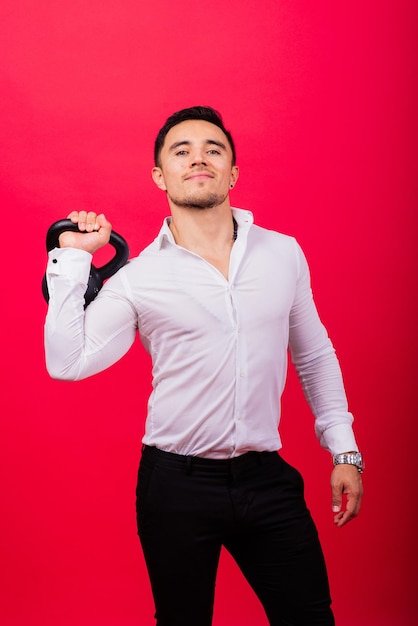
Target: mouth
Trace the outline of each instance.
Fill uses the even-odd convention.
[[[199,171],[201,172],[195,172],[185,178],[185,180],[198,180],[209,179],[213,178],[213,174],[212,176],[209,172],[203,171]]]

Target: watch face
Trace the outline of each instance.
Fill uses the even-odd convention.
[[[363,455],[359,452],[357,452],[354,456],[355,460],[355,464],[361,472],[362,470],[363,472],[364,466],[362,456]]]

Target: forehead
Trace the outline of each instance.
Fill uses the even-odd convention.
[[[168,151],[173,144],[180,142],[199,143],[199,144],[214,140],[225,145],[227,151],[232,153],[229,143],[225,134],[218,126],[209,122],[201,120],[188,120],[178,124],[169,130],[166,136],[162,151]]]

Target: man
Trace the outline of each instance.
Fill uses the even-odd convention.
[[[231,553],[263,605],[271,625],[326,626],[334,624],[326,571],[316,530],[304,501],[302,476],[278,455],[281,444],[279,435],[280,397],[285,383],[288,346],[315,418],[315,430],[322,446],[333,454],[332,497],[335,524],[341,528],[358,513],[362,494],[362,462],[352,430],[340,369],[331,343],[317,313],[311,294],[308,265],[295,239],[254,225],[251,212],[230,208],[229,193],[238,180],[234,143],[219,114],[209,107],[194,107],[174,113],[159,132],[155,145],[154,183],[166,194],[171,214],[153,243],[107,282],[97,298],[84,311],[83,306],[92,253],[108,242],[112,226],[103,215],[75,211],[69,216],[84,233],[62,233],[59,248],[51,251],[47,274],[50,299],[45,331],[47,367],[52,377],[75,380],[98,373],[118,360],[131,347],[137,330],[153,362],[153,390],[150,397],[137,488],[138,530],[152,586],[158,626],[210,626],[212,618],[216,572],[222,545]]]

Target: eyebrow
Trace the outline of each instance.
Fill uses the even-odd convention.
[[[190,146],[192,142],[189,140],[181,140],[183,141],[176,142],[169,147],[169,151],[171,152],[182,146]],[[205,146],[206,145],[214,145],[226,151],[226,145],[222,142],[216,140],[210,139],[208,139],[204,141]]]

